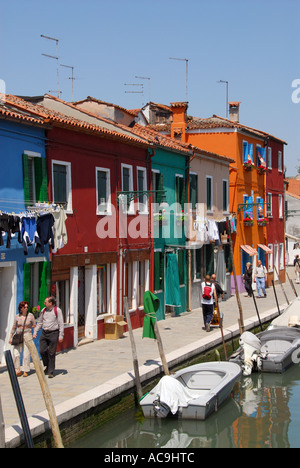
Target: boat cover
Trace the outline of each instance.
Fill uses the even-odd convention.
[[[165,403],[169,407],[172,414],[176,414],[179,407],[187,407],[189,402],[193,399],[198,398],[199,395],[196,395],[189,392],[187,388],[182,385],[178,380],[170,376],[164,376],[156,386],[151,390],[150,394],[154,395],[154,399],[159,398],[160,402]]]

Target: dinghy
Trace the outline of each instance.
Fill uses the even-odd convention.
[[[298,355],[300,355],[300,329],[288,327],[276,327],[254,335],[249,332],[243,333],[240,338],[240,347],[235,354],[230,357],[230,362],[238,363],[243,369],[243,375],[251,375],[252,371],[257,371],[273,373],[283,373],[292,365],[300,362]]]
[[[139,401],[146,418],[164,418],[168,416],[173,416],[184,419],[199,420],[204,420],[212,413],[218,410],[224,401],[229,398],[235,383],[238,381],[241,375],[241,370],[240,366],[234,363],[224,362],[209,362],[188,367],[177,372],[171,376],[164,376],[154,388]]]

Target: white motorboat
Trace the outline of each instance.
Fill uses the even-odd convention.
[[[190,366],[181,370],[170,376],[164,376],[154,388],[139,401],[146,418],[164,418],[172,415],[183,419],[204,420],[212,413],[218,410],[224,401],[229,398],[235,383],[240,379],[241,373],[241,368],[238,364],[227,362],[209,362]]]

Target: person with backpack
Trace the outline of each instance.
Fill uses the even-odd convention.
[[[205,280],[201,285],[201,300],[203,316],[205,330],[208,332],[210,331],[210,325],[213,317],[214,309],[214,300],[217,304],[217,297],[215,285],[211,281],[210,275],[206,275]]]
[[[45,369],[44,372],[49,378],[53,378],[55,367],[55,363],[57,344],[63,342],[64,332],[64,322],[61,309],[56,306],[55,298],[53,296],[46,298],[44,303],[45,307],[42,311],[38,319],[33,338],[36,338],[39,330],[43,329],[40,341],[39,349]]]

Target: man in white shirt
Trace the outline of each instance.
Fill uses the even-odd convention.
[[[256,282],[257,291],[258,293],[258,297],[260,298],[262,297],[261,292],[261,290],[263,294],[266,299],[267,296],[265,288],[267,277],[267,271],[265,266],[263,266],[261,260],[258,260],[258,264],[257,266],[254,270],[254,282]]]
[[[204,326],[207,332],[211,331],[210,330],[210,325],[213,317],[214,309],[214,300],[217,304],[217,297],[215,285],[211,281],[210,275],[205,275],[205,281],[201,285],[201,298],[202,310],[203,314]]]

